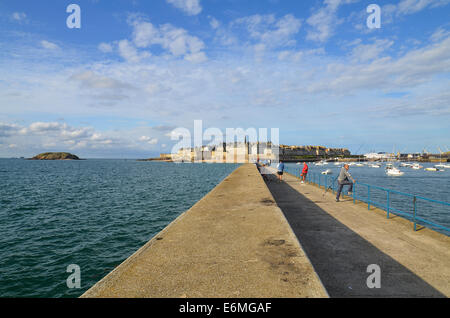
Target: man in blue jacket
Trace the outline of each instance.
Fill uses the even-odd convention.
[[[279,182],[282,182],[282,178],[284,171],[285,167],[283,162],[281,161],[280,161],[277,167],[277,172],[279,180]]]

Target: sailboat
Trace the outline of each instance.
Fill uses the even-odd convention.
[[[444,165],[442,162],[442,151],[439,146],[438,149],[440,153],[440,161],[438,165],[435,165],[436,168],[447,168],[448,166],[449,165]]]

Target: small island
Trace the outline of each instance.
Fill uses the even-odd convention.
[[[43,153],[36,156],[30,159],[31,160],[80,160],[80,158],[75,155],[69,153],[61,152],[56,152],[52,153]]]

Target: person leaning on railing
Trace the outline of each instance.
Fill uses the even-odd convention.
[[[337,202],[341,201],[339,199],[344,185],[349,185],[348,195],[352,195],[353,188],[353,184],[357,182],[356,181],[351,175],[348,171],[349,169],[349,165],[345,164],[341,169],[338,179],[338,189],[336,198],[336,202]]]

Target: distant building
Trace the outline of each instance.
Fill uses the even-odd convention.
[[[342,148],[329,148],[321,146],[292,146],[280,145],[280,158],[283,158],[285,160],[294,160],[300,157],[306,156],[325,157],[347,157],[351,155],[351,153],[348,149]]]
[[[419,153],[411,153],[413,154],[409,154],[408,153],[407,158],[411,160],[418,159],[419,159],[423,156]]]
[[[384,152],[379,152],[377,153],[368,153],[364,155],[365,158],[371,160],[384,160],[395,159],[395,155],[393,154],[388,153]]]
[[[205,146],[194,148],[182,148],[175,154],[171,155],[172,160],[179,162],[186,161],[193,162],[197,161],[216,162],[241,163],[256,162],[257,160],[264,161],[276,161],[279,159],[286,161],[292,161],[299,160],[299,157],[305,156],[322,157],[343,157],[352,155],[349,150],[341,148],[328,148],[321,146],[289,146],[283,145],[277,146],[269,142],[236,142],[232,143],[224,143],[221,145]]]

